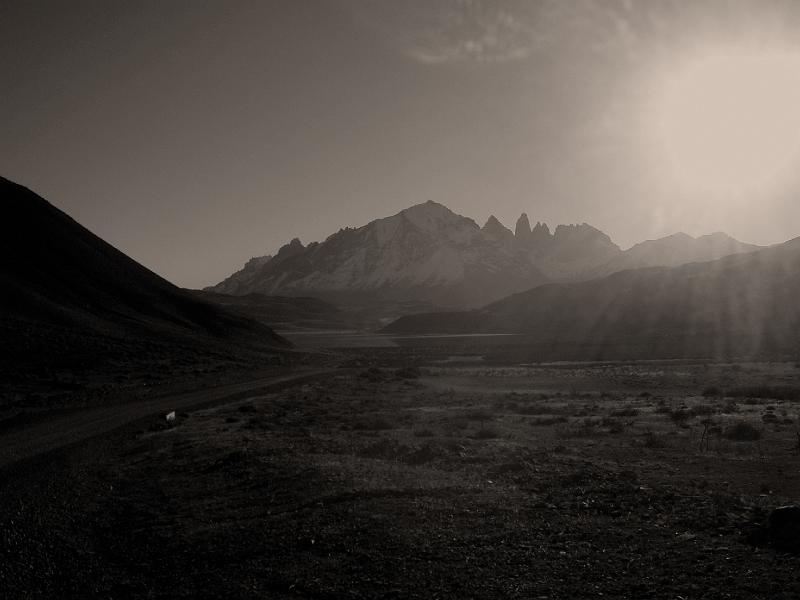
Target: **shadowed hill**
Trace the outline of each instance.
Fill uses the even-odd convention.
[[[28,358],[65,358],[76,353],[88,358],[95,352],[112,353],[115,345],[138,340],[197,344],[240,343],[279,348],[290,344],[267,327],[197,298],[161,278],[108,244],[30,190],[0,177],[0,195],[3,215],[0,221],[0,324],[4,339],[2,358],[12,361]]]
[[[544,358],[637,358],[774,355],[797,356],[800,325],[800,238],[773,247],[704,263],[694,263],[672,268],[659,267],[624,271],[599,279],[575,284],[547,284],[506,298],[474,311],[406,316],[384,328],[386,333],[516,333],[524,335],[532,355]]]
[[[202,299],[221,306],[227,310],[256,320],[273,327],[298,327],[327,329],[348,327],[348,315],[344,314],[337,306],[313,297],[295,297],[273,296],[256,293],[237,296],[202,290],[192,290],[193,294]]]

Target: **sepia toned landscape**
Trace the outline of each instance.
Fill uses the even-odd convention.
[[[525,0],[327,0],[323,2],[10,1],[0,10],[0,247],[0,599],[577,599],[792,599],[800,597],[800,241],[800,7],[788,0]]]
[[[593,597],[794,597],[796,537],[767,519],[773,509],[794,499],[800,490],[800,394],[797,364],[678,362],[496,366],[483,365],[472,356],[449,356],[422,366],[397,367],[397,355],[370,361],[350,352],[349,363],[321,379],[179,415],[174,425],[153,416],[119,432],[114,441],[97,441],[59,458],[13,493],[17,508],[3,524],[7,542],[20,553],[4,580],[17,588],[82,596],[107,593],[117,597]],[[52,587],[38,588],[43,569],[52,569]],[[102,448],[103,462],[92,458]]]

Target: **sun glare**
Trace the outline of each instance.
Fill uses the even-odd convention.
[[[666,161],[682,184],[693,187],[738,192],[775,183],[800,154],[800,55],[786,52],[742,51],[712,52],[687,64],[666,81],[659,98],[656,119],[658,140],[663,149]]]

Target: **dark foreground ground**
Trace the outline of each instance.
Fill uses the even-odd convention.
[[[800,499],[800,457],[798,453],[799,371],[794,364],[691,365],[669,364],[488,367],[456,360],[430,364],[420,371],[389,366],[343,370],[327,379],[180,415],[176,426],[168,429],[160,419],[4,470],[0,500],[0,597],[161,598],[800,598],[800,557],[771,547],[760,528],[771,509]]]

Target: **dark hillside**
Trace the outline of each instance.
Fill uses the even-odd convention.
[[[0,224],[0,331],[3,339],[0,362],[9,369],[29,363],[37,366],[82,364],[88,368],[108,360],[147,360],[150,352],[155,357],[170,353],[172,349],[191,347],[197,350],[237,346],[284,349],[290,345],[268,327],[197,298],[153,273],[95,235],[27,188],[0,177],[0,198],[3,214]]]

